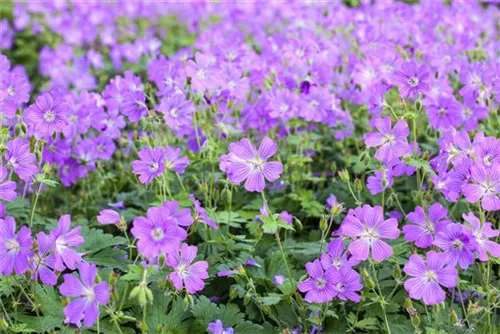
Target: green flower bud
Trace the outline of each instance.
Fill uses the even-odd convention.
[[[364,279],[366,283],[366,285],[369,289],[373,289],[375,286],[375,285],[367,270],[364,267],[361,272]]]
[[[244,304],[245,306],[248,305],[251,299],[251,295],[250,292],[247,292],[244,296]]]
[[[229,299],[232,300],[236,299],[238,297],[238,293],[237,290],[232,287],[231,287],[229,291]]]
[[[342,181],[346,183],[348,183],[350,179],[349,173],[348,171],[344,169],[345,170],[343,170],[339,172],[339,176]]]
[[[419,112],[422,110],[422,101],[419,99],[417,99],[415,103],[415,107],[418,113]]]
[[[401,270],[399,266],[399,265],[396,264],[394,267],[393,272],[393,277],[397,279],[401,278]]]
[[[163,253],[161,254],[160,255],[158,259],[158,263],[161,268],[164,264],[166,259],[166,255]]]
[[[328,224],[327,219],[324,215],[320,220],[320,230],[322,231],[326,231],[328,227]]]
[[[413,326],[416,327],[418,327],[420,324],[420,316],[417,314],[415,314],[415,315],[411,317],[411,321]]]
[[[451,309],[450,316],[450,323],[453,325],[457,323],[458,323],[458,316],[455,310],[453,309]]]
[[[355,189],[357,192],[361,192],[363,189],[363,184],[360,179],[356,179],[355,182]]]

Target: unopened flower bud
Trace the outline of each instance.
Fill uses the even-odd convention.
[[[451,309],[450,316],[450,323],[453,325],[457,323],[458,323],[458,316],[455,310],[453,309]]]
[[[320,230],[322,231],[326,231],[328,227],[327,219],[324,215],[320,220]]]
[[[345,170],[343,170],[339,172],[339,176],[342,181],[346,183],[348,183],[350,179],[349,173],[348,171],[344,169]]]
[[[357,192],[361,192],[363,189],[363,184],[360,179],[356,179],[355,182],[355,189]]]
[[[366,283],[366,285],[369,289],[373,289],[375,286],[375,285],[368,272],[364,267],[361,272],[364,279]]]
[[[158,264],[161,268],[164,264],[166,259],[166,255],[164,253],[160,254],[160,255],[158,259]]]
[[[420,112],[422,108],[422,101],[419,99],[418,98],[415,102],[415,107],[418,113],[419,112]]]
[[[394,267],[393,272],[393,277],[397,279],[401,278],[401,270],[398,264],[397,263]]]
[[[251,295],[250,292],[247,292],[244,296],[244,304],[245,306],[248,305],[251,299]]]

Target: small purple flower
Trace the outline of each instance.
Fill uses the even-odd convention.
[[[34,131],[44,136],[49,136],[56,132],[62,131],[68,124],[67,114],[70,108],[69,104],[63,99],[59,98],[54,100],[50,94],[46,93],[37,97],[36,102],[28,108],[26,118],[28,125],[32,126]]]
[[[64,274],[64,280],[59,289],[61,294],[68,297],[77,297],[68,304],[64,309],[65,318],[64,322],[74,324],[80,328],[82,319],[85,327],[91,327],[97,320],[99,316],[99,305],[104,305],[108,302],[110,295],[108,288],[108,284],[104,281],[96,284],[95,282],[97,271],[96,265],[84,262],[80,262],[79,269],[80,279],[71,274]]]
[[[463,185],[461,189],[462,189],[463,194],[468,202],[474,203],[481,201],[482,208],[487,211],[495,211],[500,210],[500,163],[491,168],[485,168],[482,164],[476,163],[471,167],[471,175],[474,182]]]
[[[218,227],[215,221],[210,218],[206,212],[207,211],[203,208],[198,200],[196,200],[193,194],[190,194],[189,197],[191,200],[194,206],[195,210],[195,214],[194,221],[197,222],[203,223],[209,226],[214,229],[218,230]]]
[[[403,62],[400,68],[395,74],[395,82],[398,86],[402,97],[407,98],[412,97],[416,95],[420,92],[426,91],[429,87],[428,83],[429,73],[423,64],[419,66],[413,61]]]
[[[277,286],[278,286],[282,285],[285,281],[286,280],[285,276],[281,275],[275,275],[273,278],[273,283]]]
[[[458,283],[458,274],[456,268],[448,262],[448,257],[443,253],[436,253],[434,250],[427,253],[425,263],[420,255],[415,254],[410,257],[404,268],[404,272],[408,275],[413,277],[405,282],[404,287],[412,299],[418,300],[423,299],[424,305],[433,305],[438,304],[444,301],[447,296],[441,286],[449,288],[455,287]]]
[[[16,223],[13,217],[8,216],[4,219],[0,219],[0,271],[4,276],[8,276],[14,271],[19,275],[25,273],[28,267],[28,261],[32,254],[30,250],[32,243],[31,231],[27,226],[22,226],[16,235]]]
[[[284,221],[289,224],[292,224],[293,218],[293,216],[286,211],[283,211],[279,214],[278,219]]]
[[[425,248],[431,246],[437,233],[444,231],[447,225],[451,223],[447,216],[448,210],[439,203],[434,203],[429,209],[428,217],[422,207],[417,206],[414,211],[408,214],[407,218],[411,223],[403,227],[404,236],[406,241],[411,242],[415,242],[416,247]]]
[[[436,101],[430,103],[427,107],[427,112],[429,120],[430,125],[435,129],[447,129],[451,127],[458,128],[463,122],[462,106],[456,100],[452,95],[451,97],[439,96]]]
[[[369,176],[367,179],[367,187],[372,195],[375,195],[382,192],[387,189],[391,188],[393,184],[392,172],[391,169],[384,169],[382,170],[378,170],[374,171],[374,175]]]
[[[205,261],[201,261],[193,262],[197,254],[197,246],[188,246],[187,244],[183,243],[178,251],[168,254],[166,261],[166,264],[174,270],[169,276],[169,278],[172,282],[175,288],[179,290],[182,290],[184,286],[189,294],[193,294],[204,289],[205,283],[203,281],[209,277],[207,270],[209,264]]]
[[[27,181],[37,172],[36,159],[35,155],[30,152],[30,146],[26,139],[17,138],[13,140],[6,143],[7,149],[5,153],[5,158],[7,161],[7,165],[11,167],[14,171],[22,180]]]
[[[110,224],[119,224],[121,221],[121,217],[119,213],[113,210],[106,209],[101,211],[100,212],[98,217],[97,215],[97,221],[101,224],[105,225]]]
[[[147,210],[147,217],[138,217],[134,219],[133,226],[131,230],[133,236],[138,239],[137,247],[140,253],[147,258],[154,259],[162,253],[171,253],[177,251],[181,241],[186,240],[187,234],[185,230],[177,226],[174,220],[165,216],[165,210],[161,207],[154,207]]]
[[[361,208],[351,209],[341,225],[341,230],[343,235],[353,238],[354,240],[348,247],[349,251],[358,259],[363,261],[369,258],[370,252],[374,260],[380,262],[390,257],[393,252],[392,247],[381,239],[396,239],[400,233],[397,220],[393,218],[384,220],[382,207],[378,206],[373,207],[366,205]]]
[[[337,297],[343,301],[350,300],[357,303],[362,299],[356,292],[362,290],[363,286],[360,281],[360,275],[354,270],[348,266],[341,266],[339,270],[335,270],[333,273],[333,282],[335,291]]]
[[[344,251],[344,244],[342,239],[333,239],[328,246],[328,252],[321,255],[321,262],[323,267],[326,268],[334,267],[338,270],[343,266],[352,267],[360,263],[360,260],[353,256],[349,253]]]
[[[192,216],[189,208],[184,208],[179,210],[179,203],[176,201],[165,201],[162,206],[164,210],[164,214],[169,218],[173,219],[177,225],[182,226],[189,226],[193,224],[194,220]]]
[[[137,123],[140,119],[146,115],[148,111],[145,101],[146,100],[145,95],[142,91],[133,91],[131,92],[127,92],[124,96],[122,104],[120,110],[123,115],[128,116],[129,120],[133,123]]]
[[[180,94],[176,94],[168,97],[163,97],[160,104],[156,109],[161,112],[164,116],[165,123],[173,130],[177,132],[181,130],[185,131],[191,127],[192,115],[195,111],[192,101],[185,99],[184,95]]]
[[[66,268],[74,270],[82,260],[81,254],[71,248],[80,247],[84,242],[84,238],[79,234],[82,226],[78,226],[70,230],[71,226],[71,215],[62,215],[59,220],[57,228],[51,232],[49,236],[53,242],[55,242],[54,254],[50,255],[54,257],[54,268],[59,271],[62,271]]]
[[[252,192],[262,192],[265,187],[265,180],[272,182],[278,179],[283,170],[283,165],[277,161],[266,161],[271,157],[276,154],[278,147],[274,141],[267,137],[265,137],[257,151],[248,139],[243,139],[236,143],[230,143],[229,148],[230,154],[220,156],[220,166],[221,170],[227,172],[228,178],[231,182],[237,185],[246,180],[245,185],[246,190]]]
[[[32,272],[31,279],[36,280],[40,277],[40,281],[44,284],[53,286],[57,284],[57,276],[54,272],[55,266],[54,256],[50,256],[55,248],[55,243],[49,236],[42,232],[39,232],[37,236],[36,242],[38,246],[38,252],[34,254],[31,260],[31,268]]]
[[[8,176],[9,172],[5,167],[1,166],[0,167],[0,199],[5,200],[3,201],[11,202],[15,199],[17,195],[15,189],[16,191],[16,183],[13,181],[8,181],[3,182],[7,176]]]
[[[310,277],[305,280],[298,283],[298,288],[301,292],[306,293],[305,300],[310,303],[325,303],[331,301],[337,294],[335,277],[336,269],[332,267],[326,270],[323,269],[320,260],[315,260],[306,264],[306,270]]]
[[[164,151],[165,166],[166,170],[170,170],[180,174],[184,173],[185,168],[189,165],[189,161],[187,157],[180,157],[181,149],[179,148],[175,148],[167,146]]]
[[[379,147],[375,155],[376,159],[389,164],[396,158],[403,156],[408,152],[410,148],[406,138],[409,134],[409,129],[405,120],[399,120],[391,130],[391,121],[390,117],[384,117],[376,120],[375,122],[375,126],[379,132],[371,132],[364,135],[365,143],[367,147]]]
[[[489,168],[498,167],[500,164],[500,140],[493,137],[485,137],[484,139],[479,141],[478,144],[474,143],[474,151],[475,159],[476,163],[482,164],[485,168]]]
[[[165,155],[164,150],[161,148],[149,149],[151,148],[145,148],[137,152],[140,160],[136,160],[132,162],[132,169],[133,173],[139,175],[139,179],[142,184],[146,184],[150,183],[152,179],[162,174],[165,169],[164,159]]]
[[[493,228],[492,224],[488,222],[481,224],[480,220],[471,212],[468,214],[463,213],[462,218],[470,224],[469,228],[472,234],[476,237],[477,245],[476,251],[478,255],[479,260],[484,262],[489,260],[488,253],[495,258],[500,258],[500,245],[497,243],[489,239],[498,237],[500,235],[500,231]]]
[[[217,319],[215,322],[209,323],[207,330],[211,332],[213,334],[233,334],[234,332],[233,328],[230,327],[224,328],[221,320]]]
[[[204,55],[199,52],[195,54],[195,58],[196,62],[189,60],[186,65],[185,70],[187,76],[191,77],[191,85],[193,89],[196,93],[202,93],[206,90],[210,90],[218,88],[219,84],[220,71],[217,68],[215,64],[215,57],[207,55]]]
[[[453,266],[457,264],[463,269],[467,269],[470,265],[474,263],[475,258],[473,252],[477,250],[478,246],[475,236],[471,232],[470,230],[463,225],[455,223],[449,223],[444,231],[437,233],[436,237],[433,244],[443,250],[446,257],[446,261]]]

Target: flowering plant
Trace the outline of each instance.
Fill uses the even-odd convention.
[[[497,1],[392,1],[372,0],[260,2],[76,1],[3,1],[0,16],[0,332],[11,333],[383,333],[497,333],[500,328],[500,229],[500,93],[499,12]]]

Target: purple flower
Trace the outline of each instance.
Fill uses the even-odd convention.
[[[355,292],[362,290],[363,286],[360,281],[360,275],[354,270],[348,266],[341,266],[339,270],[334,270],[332,278],[335,292],[337,297],[344,301],[349,300],[358,303],[362,298]]]
[[[99,216],[97,216],[97,221],[101,224],[105,225],[110,224],[119,224],[121,221],[121,217],[119,213],[113,210],[106,209],[100,211]]]
[[[446,257],[446,261],[453,266],[457,264],[463,269],[467,269],[473,263],[475,258],[473,252],[477,250],[478,245],[475,237],[468,228],[460,224],[449,223],[444,231],[437,233],[436,237],[433,244],[443,250]]]
[[[145,101],[146,99],[145,94],[141,91],[133,91],[125,94],[123,100],[120,110],[123,115],[128,116],[129,120],[133,123],[137,123],[140,119],[146,115],[148,111]]]
[[[165,215],[165,209],[161,207],[154,207],[147,210],[147,217],[138,217],[134,219],[133,226],[131,230],[134,237],[138,239],[137,247],[140,253],[147,258],[154,259],[162,253],[172,253],[177,251],[181,241],[187,237],[187,234],[185,230],[177,226],[174,219],[170,218]]]
[[[416,247],[426,248],[432,245],[435,235],[440,232],[445,230],[446,226],[451,223],[447,216],[448,210],[439,203],[434,203],[429,209],[428,217],[422,207],[417,206],[414,211],[408,214],[407,219],[412,223],[407,225],[403,226],[403,231],[406,242],[415,242]]]
[[[9,172],[5,167],[1,166],[0,167],[0,199],[10,202],[14,201],[17,195],[15,189],[16,191],[16,183],[13,181],[6,180],[8,181],[3,182],[7,176],[8,176]]]
[[[273,277],[273,281],[276,286],[279,286],[283,284],[286,279],[285,276],[281,275],[276,275]]]
[[[441,96],[435,101],[430,103],[427,107],[427,113],[429,120],[430,125],[435,129],[447,129],[451,127],[457,128],[461,125],[463,121],[462,106],[457,102],[453,96],[449,97]]]
[[[218,230],[218,227],[215,221],[210,218],[206,212],[206,210],[201,206],[199,201],[195,199],[194,195],[190,193],[189,197],[191,200],[194,206],[195,210],[195,214],[194,221],[203,223],[209,226],[214,229]]]
[[[487,239],[499,237],[500,233],[499,230],[494,229],[492,224],[488,222],[481,224],[480,220],[472,213],[468,214],[463,214],[462,218],[470,224],[470,227],[467,226],[472,234],[476,237],[477,245],[476,251],[478,255],[479,261],[488,261],[488,253],[495,258],[500,258],[500,245],[497,243]]]
[[[165,169],[164,158],[165,160],[165,151],[161,148],[156,148],[153,150],[149,148],[145,148],[137,152],[140,160],[136,160],[132,162],[132,169],[133,173],[139,175],[139,179],[142,184],[150,183],[152,179],[162,174]]]
[[[193,224],[194,220],[192,216],[189,208],[184,208],[179,210],[179,203],[176,201],[165,201],[162,206],[164,210],[164,214],[169,218],[173,219],[177,225],[182,226],[189,226]]]
[[[425,305],[433,305],[438,304],[444,301],[447,296],[441,286],[449,288],[455,287],[458,283],[458,274],[456,268],[448,262],[448,257],[442,253],[437,253],[434,251],[429,251],[426,256],[425,262],[420,255],[415,254],[410,257],[404,268],[404,272],[408,275],[413,277],[405,282],[404,287],[412,299],[421,300],[422,298]]]
[[[203,281],[209,277],[207,270],[208,268],[208,263],[204,261],[193,262],[197,254],[197,246],[188,246],[187,244],[183,243],[178,251],[168,254],[166,261],[166,264],[174,270],[169,276],[170,279],[176,289],[181,290],[185,287],[188,293],[193,294],[204,289],[205,284]]]
[[[82,226],[78,226],[70,230],[71,222],[71,215],[62,215],[59,220],[57,228],[50,233],[50,237],[53,242],[55,242],[55,247],[53,255],[54,257],[54,268],[59,271],[63,271],[66,268],[73,270],[76,269],[77,264],[81,262],[82,260],[81,254],[71,248],[80,247],[84,242],[84,238],[79,234]]]
[[[382,207],[378,206],[373,207],[366,205],[361,208],[351,209],[341,225],[341,230],[343,235],[353,238],[354,240],[348,247],[349,251],[357,258],[364,261],[369,258],[370,252],[375,261],[380,262],[390,257],[393,252],[392,247],[381,239],[396,239],[400,233],[397,220],[393,218],[384,220]]]
[[[64,280],[59,289],[61,294],[68,297],[77,297],[68,304],[64,309],[65,318],[64,322],[74,324],[80,328],[82,319],[85,327],[91,327],[97,320],[99,316],[99,305],[104,305],[108,302],[110,295],[108,288],[108,284],[104,281],[96,284],[95,282],[97,271],[96,265],[84,262],[80,262],[79,269],[80,279],[70,274],[64,274]]]
[[[45,136],[49,136],[56,132],[62,131],[68,124],[67,114],[70,108],[69,104],[63,99],[59,98],[54,100],[50,94],[46,93],[37,97],[35,103],[28,108],[26,118],[28,125],[32,126],[34,131],[39,134]]]
[[[14,171],[22,180],[27,181],[37,172],[36,159],[35,155],[30,152],[30,146],[26,139],[15,138],[14,140],[7,142],[7,150],[5,154],[5,158],[7,161],[7,165],[11,167]]]
[[[391,129],[391,121],[390,117],[385,117],[375,120],[375,126],[378,131],[365,134],[365,143],[367,147],[379,147],[375,155],[376,159],[389,164],[394,159],[403,156],[408,152],[410,148],[406,138],[409,134],[409,129],[406,121],[401,120],[396,123],[393,129]]]
[[[393,186],[392,170],[381,170],[383,171],[378,170],[374,171],[374,175],[367,177],[367,187],[372,195],[380,193],[387,189]]]
[[[2,79],[0,83],[0,90],[6,93],[6,100],[14,102],[16,105],[20,105],[29,101],[30,86],[29,82],[25,77],[14,72],[9,72],[2,75]]]
[[[360,263],[360,260],[353,256],[349,253],[344,251],[344,244],[342,239],[333,239],[328,246],[328,252],[321,255],[321,262],[323,267],[326,268],[334,267],[338,270],[343,266],[352,267]]]
[[[55,266],[54,260],[54,256],[49,255],[54,251],[55,247],[55,243],[49,236],[42,232],[39,232],[37,236],[36,242],[38,246],[38,252],[34,254],[31,260],[31,268],[32,272],[31,279],[33,280],[37,280],[39,276],[41,282],[46,285],[50,285],[53,286],[57,284],[57,276],[54,272]]]
[[[201,54],[198,51],[195,55],[196,62],[189,60],[186,65],[185,71],[187,76],[191,77],[191,85],[193,89],[196,93],[202,93],[206,90],[210,90],[218,88],[219,84],[219,79],[220,75],[219,71],[215,65],[215,58],[211,56]]]
[[[412,97],[416,95],[420,92],[426,91],[429,87],[428,83],[429,73],[423,64],[419,66],[413,61],[403,62],[400,68],[395,74],[395,83],[399,86],[399,90],[402,97],[407,98]]]
[[[262,141],[257,151],[248,139],[243,139],[236,143],[230,143],[229,148],[230,154],[220,156],[220,166],[221,170],[227,172],[228,178],[231,182],[238,185],[242,182],[246,180],[245,185],[246,190],[252,192],[262,192],[265,187],[265,180],[272,182],[278,179],[283,170],[283,166],[281,162],[275,161],[267,162],[269,158],[276,154],[278,147],[276,143],[266,136]]]
[[[482,140],[474,144],[474,151],[475,159],[476,163],[482,164],[486,168],[491,168],[495,166],[500,166],[500,140],[493,137],[487,137]]]
[[[156,109],[162,113],[163,113],[165,122],[173,131],[178,132],[182,130],[183,133],[186,129],[189,134],[189,129],[191,125],[192,119],[192,114],[196,111],[191,101],[185,99],[184,95],[180,94],[176,94],[169,97],[163,97],[160,104]]]
[[[165,166],[166,170],[171,170],[179,174],[184,173],[185,168],[189,165],[189,161],[187,157],[180,157],[181,148],[174,148],[167,146],[164,151]]]
[[[31,231],[27,226],[22,226],[16,235],[16,223],[13,217],[8,216],[4,219],[0,219],[0,272],[5,276],[10,275],[15,270],[16,274],[20,275],[25,273],[28,267],[28,261],[32,254],[30,250],[32,243]]]
[[[500,210],[500,164],[497,164],[491,168],[486,168],[476,162],[471,169],[471,174],[473,183],[469,183],[462,186],[462,192],[468,202],[474,203],[481,201],[482,208],[487,211],[495,211]]]
[[[278,219],[284,221],[289,224],[292,224],[293,218],[293,216],[286,211],[283,211],[279,214]]]
[[[207,330],[211,332],[213,334],[233,334],[234,332],[233,328],[230,327],[224,328],[221,320],[217,319],[215,322],[209,323]]]
[[[301,292],[306,293],[305,300],[310,303],[325,303],[330,301],[337,295],[336,282],[335,280],[337,271],[334,267],[324,270],[320,261],[320,260],[315,260],[306,264],[306,270],[310,277],[303,281],[298,283],[298,288]]]

